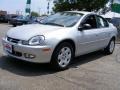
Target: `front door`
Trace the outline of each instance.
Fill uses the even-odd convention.
[[[78,50],[77,48],[79,55],[80,55],[94,51],[98,49],[98,41],[97,43],[98,39],[98,34],[99,34],[96,21],[95,15],[90,15],[84,19],[80,25],[81,28],[83,25],[87,25],[85,24],[92,26],[89,28],[82,28],[82,31],[78,31],[78,43],[79,41],[78,46]]]

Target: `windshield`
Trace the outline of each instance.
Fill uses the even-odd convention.
[[[83,15],[84,14],[70,12],[60,12],[62,13],[57,13],[53,15],[51,15],[44,19],[39,22],[42,24],[53,25],[66,27],[70,27],[75,25]]]

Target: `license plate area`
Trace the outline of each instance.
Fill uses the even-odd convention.
[[[6,51],[10,53],[14,52],[13,51],[13,46],[12,45],[8,43],[4,43],[4,47],[5,51]]]

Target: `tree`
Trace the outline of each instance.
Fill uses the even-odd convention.
[[[55,3],[54,1],[55,5],[53,8],[54,13],[55,12],[66,11],[73,10],[77,10],[82,11],[80,10],[89,11],[97,11],[105,6],[105,4],[110,0],[57,0]]]
[[[116,3],[115,3],[113,4],[112,5],[112,11],[118,13],[120,13],[120,4]]]
[[[31,17],[32,16],[38,17],[40,15],[36,12],[32,11],[31,13]]]

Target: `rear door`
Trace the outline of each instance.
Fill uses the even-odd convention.
[[[97,37],[97,44],[98,48],[103,48],[107,45],[109,41],[109,36],[110,38],[109,34],[110,36],[109,29],[110,29],[109,26],[108,22],[103,18],[102,17],[97,15],[96,17],[98,30],[96,31],[98,32]]]

